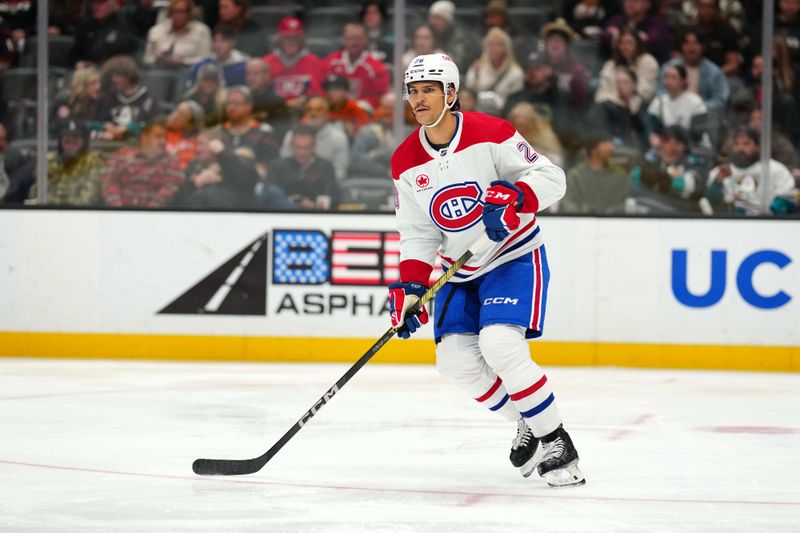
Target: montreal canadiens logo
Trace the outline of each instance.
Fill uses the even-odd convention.
[[[430,186],[430,178],[425,174],[421,174],[416,177],[416,182],[417,186],[424,189],[425,188],[429,186]]]
[[[444,187],[435,193],[430,203],[429,213],[431,218],[438,227],[445,231],[454,232],[462,231],[471,227],[481,220],[483,207],[480,201],[482,191],[477,182],[465,182]]]

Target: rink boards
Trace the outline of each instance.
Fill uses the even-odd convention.
[[[385,284],[397,278],[398,242],[393,215],[342,215],[17,210],[0,210],[0,356],[86,357],[191,360],[355,361],[387,328]],[[540,222],[548,249],[551,275],[544,339],[532,342],[532,352],[541,364],[784,370],[800,370],[799,298],[800,224],[790,221],[746,220],[636,219],[543,217]],[[430,327],[416,341],[391,341],[375,358],[384,362],[433,362],[434,354]]]

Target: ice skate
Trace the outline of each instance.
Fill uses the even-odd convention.
[[[556,488],[583,485],[586,481],[578,466],[579,456],[566,430],[560,425],[555,431],[540,439],[541,459],[538,464],[537,470],[540,476],[544,478],[550,487]]]
[[[519,468],[524,478],[528,477],[536,468],[542,458],[541,448],[539,445],[539,440],[533,434],[530,428],[525,421],[523,417],[518,420],[518,428],[517,435],[512,442],[512,446],[509,458],[513,466]]]

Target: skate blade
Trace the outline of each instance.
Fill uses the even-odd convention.
[[[537,449],[533,456],[523,465],[519,468],[521,473],[523,477],[527,478],[535,471],[542,460],[542,455],[540,452],[540,448]]]
[[[584,485],[587,481],[578,467],[577,460],[562,468],[553,470],[542,475],[542,476],[551,488],[563,488]]]

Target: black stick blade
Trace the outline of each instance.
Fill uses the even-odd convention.
[[[192,467],[195,474],[207,476],[214,475],[220,475],[227,476],[252,474],[260,470],[265,463],[258,459],[238,460],[206,459],[201,459],[194,460]]]

